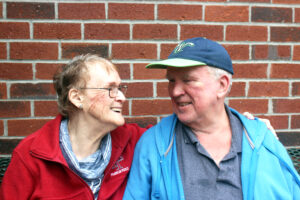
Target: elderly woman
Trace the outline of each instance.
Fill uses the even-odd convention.
[[[4,176],[0,191],[0,199],[8,200],[47,199],[81,200],[98,199],[121,199],[124,192],[129,170],[131,165],[135,144],[145,129],[139,127],[135,124],[126,124],[122,115],[122,109],[125,99],[126,86],[121,84],[121,80],[115,66],[109,61],[94,55],[77,56],[68,64],[63,67],[61,71],[54,76],[54,84],[58,97],[58,103],[60,114],[54,119],[44,125],[41,129],[24,139],[13,152],[11,162]]]

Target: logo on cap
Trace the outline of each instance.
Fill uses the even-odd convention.
[[[176,54],[183,51],[184,48],[188,46],[191,47],[195,46],[194,45],[194,43],[190,42],[183,42],[179,44],[178,44],[174,50],[174,54]]]

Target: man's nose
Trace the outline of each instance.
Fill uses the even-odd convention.
[[[184,88],[182,84],[180,83],[172,83],[172,85],[169,91],[170,92],[170,96],[172,96],[176,97],[184,94],[185,92],[184,93]]]

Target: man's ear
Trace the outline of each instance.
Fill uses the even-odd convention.
[[[217,94],[219,98],[226,97],[226,95],[227,95],[230,88],[230,78],[226,75],[222,75],[219,80],[219,87],[218,94]]]
[[[69,99],[72,104],[79,109],[83,108],[82,107],[83,98],[79,90],[74,88],[72,88],[69,90],[68,97]]]

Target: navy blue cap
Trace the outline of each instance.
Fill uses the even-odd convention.
[[[232,74],[234,73],[233,70],[231,58],[223,46],[211,40],[204,38],[199,37],[195,38],[189,39],[183,41],[179,44],[176,47],[169,56],[168,59],[149,64],[145,68],[160,68],[164,69],[168,67],[189,67],[196,66],[205,65],[222,69]]]

